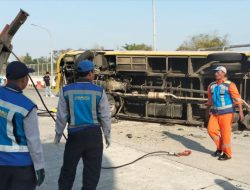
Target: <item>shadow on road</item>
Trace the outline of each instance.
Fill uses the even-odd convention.
[[[171,138],[179,142],[185,146],[186,148],[200,152],[207,153],[207,154],[211,154],[214,152],[210,150],[205,147],[199,143],[183,136],[178,135],[171,133],[167,131],[163,131],[162,133],[170,138]]]
[[[219,186],[223,188],[225,190],[243,190],[243,189],[236,186],[232,184],[228,181],[223,180],[219,179],[215,179],[215,183]]]
[[[45,164],[46,176],[44,184],[39,188],[36,189],[39,190],[58,190],[57,181],[58,180],[63,160],[63,155],[65,143],[60,143],[59,145],[55,145],[52,143],[44,143],[43,146],[45,158]],[[112,190],[116,189],[115,186],[114,179],[115,181],[113,170],[102,170],[101,176],[100,179],[97,190]],[[82,161],[79,161],[79,162],[74,183],[72,190],[77,190],[81,189],[82,185],[82,172],[83,166]],[[103,156],[103,165],[112,165],[107,157]]]

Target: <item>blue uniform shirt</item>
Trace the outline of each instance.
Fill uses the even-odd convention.
[[[104,134],[106,138],[110,138],[110,130],[111,126],[110,113],[110,107],[108,101],[107,96],[104,90],[100,87],[90,82],[78,82],[65,86],[60,94],[57,113],[56,130],[58,134],[62,135],[64,129],[68,122],[68,132],[70,133],[75,131],[82,130],[89,127],[102,127]]]
[[[9,84],[5,87],[0,87],[0,152],[0,165],[11,166],[25,166],[34,165],[35,169],[39,169],[44,168],[44,161],[42,149],[38,127],[37,115],[36,113],[37,109],[35,104],[25,96],[23,95],[21,90],[17,88],[14,84]]]

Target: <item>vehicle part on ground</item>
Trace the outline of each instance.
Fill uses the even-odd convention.
[[[18,14],[9,26],[9,24],[6,25],[0,34],[0,71],[1,71],[4,64],[6,63],[9,56],[11,52],[8,50],[12,50],[12,46],[11,43],[12,39],[18,30],[21,26],[26,20],[29,15],[28,13],[22,10],[20,10]]]

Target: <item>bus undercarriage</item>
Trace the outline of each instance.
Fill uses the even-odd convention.
[[[247,53],[222,52],[217,53],[213,52],[158,52],[136,51],[94,51],[76,52],[72,51],[62,55],[58,61],[58,71],[60,75],[58,83],[59,88],[66,84],[74,82],[77,78],[77,74],[75,68],[78,62],[85,59],[93,60],[95,62],[97,73],[95,81],[97,85],[103,86],[108,94],[111,107],[112,116],[129,119],[166,123],[173,123],[203,126],[208,118],[208,113],[206,104],[207,100],[207,87],[213,80],[213,68],[219,65],[223,65],[227,67],[229,73],[228,75],[229,79],[236,83],[242,97],[245,101],[245,118],[244,125],[249,129],[249,122],[248,111],[249,107],[247,103],[250,99],[250,91],[249,76],[250,65],[249,58]],[[238,118],[237,112],[233,123],[237,124]]]

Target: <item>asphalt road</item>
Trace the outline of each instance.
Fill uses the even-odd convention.
[[[183,190],[196,190],[200,189],[213,190],[250,189],[250,139],[248,131],[240,132],[234,132],[232,137],[233,141],[232,145],[233,149],[233,159],[223,162],[217,160],[210,155],[215,148],[205,129],[194,127],[189,127],[177,125],[163,125],[155,123],[138,122],[130,121],[119,121],[112,125],[112,146],[104,151],[103,162],[103,166],[114,166],[129,162],[148,152],[160,150],[178,152],[187,149],[192,150],[192,154],[187,157],[174,157],[162,155],[148,157],[132,165],[116,170],[102,170],[101,177],[98,187],[99,190]],[[40,131],[43,144],[46,163],[46,179],[44,184],[38,189],[51,190],[57,189],[57,181],[62,163],[62,159],[65,141],[63,139],[61,144],[57,146],[53,144],[54,130],[54,124],[52,119],[48,117],[39,117]],[[75,180],[74,189],[77,190],[81,188],[81,183],[82,163],[79,163],[78,171]],[[34,90],[28,89],[24,93],[38,104],[38,108],[43,108]],[[57,104],[58,98],[45,98],[45,102],[49,108],[54,108]]]

